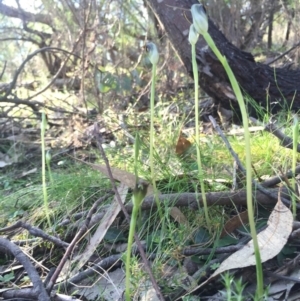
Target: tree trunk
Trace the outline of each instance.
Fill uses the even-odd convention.
[[[275,113],[284,109],[291,108],[296,111],[300,109],[300,70],[289,70],[286,68],[275,68],[256,62],[251,54],[243,51],[239,49],[229,42],[214,23],[209,18],[209,32],[221,52],[227,59],[245,95],[254,100],[249,102],[254,104],[248,106],[250,115],[254,117],[260,117],[255,108],[258,104],[268,112]],[[167,35],[186,68],[190,76],[192,76],[191,49],[188,40],[189,28],[192,21],[190,10],[191,5],[199,2],[195,0],[147,0],[147,1],[165,30]],[[216,106],[220,105],[226,109],[235,111],[234,118],[235,123],[240,119],[239,107],[227,76],[222,66],[210,49],[208,47],[204,39],[200,36],[199,40],[196,46],[198,69],[199,67],[199,83],[201,87],[208,95],[212,97]]]

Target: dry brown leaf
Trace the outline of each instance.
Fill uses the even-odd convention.
[[[180,224],[184,224],[187,225],[188,223],[188,221],[186,217],[185,216],[178,207],[174,207],[170,208],[169,212],[171,216],[172,216],[174,220]]]
[[[134,174],[128,172],[114,167],[112,167],[110,168],[114,179],[122,183],[128,187],[133,188],[135,187],[136,178]],[[99,171],[103,174],[107,176],[109,179],[109,175],[107,170],[106,165],[90,164],[89,164],[92,168]]]
[[[176,145],[175,151],[178,156],[182,155],[192,144],[188,139],[183,136],[182,132],[181,132],[177,142]]]
[[[238,214],[239,215],[234,216],[228,220],[225,224],[222,232],[220,237],[222,238],[223,237],[229,234],[230,234],[239,227],[243,225],[248,223],[248,212],[246,211],[244,211]]]
[[[92,255],[102,240],[106,233],[109,228],[119,213],[121,209],[118,201],[115,195],[114,200],[106,212],[104,216],[101,221],[101,222],[96,231],[90,240],[84,252],[76,257],[74,261],[78,260],[78,263],[76,263],[76,266],[72,273],[75,274],[80,270]],[[128,187],[124,184],[120,184],[118,188],[118,192],[120,196],[123,203],[125,202],[126,196],[128,191]]]
[[[35,173],[37,172],[37,168],[33,168],[33,169],[27,171],[23,171],[21,174],[17,175],[16,179],[17,178],[19,178],[26,177],[28,175],[33,174],[31,173]]]
[[[283,204],[278,196],[278,201],[269,218],[266,229],[259,233],[257,236],[261,259],[262,263],[276,256],[286,244],[288,238],[292,232],[293,218],[292,212]],[[253,239],[241,249],[229,256],[226,260],[222,262],[218,269],[204,282],[192,290],[193,291],[201,287],[213,278],[225,271],[233,269],[246,267],[255,265],[256,263],[253,243]]]
[[[136,179],[135,175],[129,172],[120,169],[115,167],[110,167],[114,180],[118,181],[122,183],[128,187],[133,189],[134,188],[136,183]],[[109,178],[108,170],[107,169],[106,165],[93,164],[76,158],[73,158],[76,160],[88,165],[92,168],[99,171],[103,174]],[[148,184],[147,192],[146,196],[153,195],[153,189],[152,185]],[[147,181],[143,179],[139,180],[147,184]]]

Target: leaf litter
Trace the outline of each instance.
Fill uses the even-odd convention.
[[[286,244],[288,238],[292,232],[293,222],[293,215],[289,208],[284,205],[278,196],[278,201],[269,218],[267,224],[267,228],[257,234],[258,243],[260,251],[260,255],[262,263],[275,257],[282,249]],[[256,264],[253,241],[251,240],[239,250],[232,254],[220,264],[219,268],[205,281],[192,290],[193,292],[206,284],[218,275],[229,270],[248,267]]]
[[[259,239],[259,243],[261,247],[261,256],[263,262],[271,258],[275,257],[286,243],[288,237],[292,230],[292,216],[290,210],[283,205],[280,199],[279,199],[268,221],[268,226],[265,230],[258,234]],[[222,272],[232,269],[246,267],[255,264],[253,249],[251,252],[251,242],[250,242],[240,250],[228,257],[211,276],[207,281],[202,283],[201,286],[202,286]],[[112,167],[113,178],[124,185],[133,188],[135,184],[135,176],[128,172]],[[293,281],[286,281],[286,283],[280,282],[272,285],[270,291],[274,287],[274,291],[286,291],[286,297],[294,283]],[[89,244],[87,248],[82,254],[82,262],[86,260],[94,248],[100,243],[102,234],[97,234],[92,237],[99,242]],[[170,213],[176,222],[184,224],[186,223],[186,219],[182,212],[175,207],[172,207]],[[119,211],[114,209],[111,205],[111,211],[112,215],[101,223],[103,227],[105,222],[107,226],[101,229],[105,232],[109,229],[110,223],[114,220],[114,216]],[[107,170],[105,165],[92,164],[81,161],[91,166],[92,168],[100,171],[107,176],[108,176]],[[176,145],[179,149],[179,151],[183,153],[187,150],[189,145],[181,136],[178,141],[183,143]],[[109,277],[112,284],[117,283],[113,279],[113,272],[109,272]],[[299,278],[299,274],[295,271],[289,275]],[[237,218],[246,224],[246,221],[241,216]],[[120,290],[116,290],[116,293],[120,293]],[[96,231],[96,233],[100,233],[102,231]],[[284,289],[284,285],[286,285],[286,289]],[[103,286],[108,285],[104,283]],[[233,222],[239,224],[235,221]],[[123,289],[121,288],[121,293]]]

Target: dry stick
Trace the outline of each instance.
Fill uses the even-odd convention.
[[[38,237],[40,237],[46,240],[50,241],[56,245],[61,247],[66,248],[70,245],[56,237],[49,235],[39,228],[31,226],[31,225],[20,220],[14,224],[10,226],[3,228],[0,229],[0,233],[3,232],[8,232],[19,228],[23,228],[27,230],[31,235]]]
[[[116,254],[94,262],[92,266],[79,273],[68,279],[60,283],[55,285],[54,288],[55,290],[64,287],[64,289],[68,289],[70,286],[74,286],[78,283],[87,278],[91,277],[96,274],[103,273],[107,270],[112,268],[116,268],[121,266],[121,258],[124,256],[121,254]],[[150,258],[155,258],[156,254],[155,253],[151,253]],[[136,249],[135,253],[138,254],[138,252]]]
[[[23,287],[25,288],[16,287],[15,289],[11,289],[1,292],[1,300],[20,301],[36,301],[37,299],[35,292],[34,292],[32,287]],[[50,300],[52,299],[47,299]]]
[[[99,131],[98,126],[95,122],[94,127],[94,137],[96,138],[96,142],[102,157],[105,163],[111,184],[115,193],[115,195],[123,213],[128,223],[130,224],[130,217],[126,209],[124,204],[123,204],[115,183],[114,177],[113,177],[108,159],[105,153],[101,143],[101,138],[99,134]],[[137,245],[140,255],[146,268],[153,286],[155,290],[157,295],[161,301],[165,300],[155,279],[152,272],[151,268],[149,264],[144,250],[140,240],[138,236],[135,231],[134,235],[135,241]]]
[[[284,178],[290,179],[290,178],[294,177],[294,172],[290,170],[286,174],[272,177],[268,179],[261,183],[260,184],[265,187],[270,187],[276,185],[280,183],[284,180]],[[295,170],[295,175],[296,175],[300,174],[300,165],[298,165]]]
[[[77,55],[73,54],[73,52],[76,48],[76,46],[80,43],[83,32],[81,32],[78,37],[73,46],[73,50],[70,52],[60,48],[56,47],[46,47],[39,49],[35,51],[31,54],[27,56],[27,57],[22,63],[17,70],[10,85],[10,89],[6,92],[4,96],[0,98],[0,101],[3,101],[11,92],[13,88],[14,88],[17,81],[18,77],[25,66],[26,63],[30,60],[36,55],[41,52],[57,50],[62,52],[68,54],[67,58],[60,67],[59,69],[53,77],[51,81],[41,90],[26,99],[27,101],[34,98],[42,93],[48,89],[59,75],[60,73],[66,65],[68,61],[71,56],[75,56],[79,57]]]
[[[293,231],[290,236],[290,239],[299,240],[300,236],[300,229],[296,229],[298,230]]]
[[[4,64],[2,71],[0,75],[0,80],[1,80],[5,71],[7,63],[7,61],[5,61]]]
[[[286,276],[278,274],[274,272],[269,271],[265,271],[265,274],[270,277],[276,278],[277,281],[277,279],[284,280],[291,282],[300,283],[300,279],[295,277],[290,276]]]
[[[198,255],[196,256],[203,255],[209,255],[213,252],[215,254],[233,253],[239,250],[243,247],[244,247],[244,244],[240,244],[236,245],[230,246],[215,248],[191,248],[189,247],[182,250],[181,253],[184,256],[189,256]]]
[[[66,59],[54,76],[50,82],[41,90],[26,99],[22,99],[16,98],[16,96],[8,101],[9,102],[17,104],[23,104],[28,106],[31,107],[34,112],[38,112],[38,108],[35,108],[36,104],[42,105],[42,104],[38,102],[34,102],[30,101],[32,99],[47,90],[52,84],[58,76],[63,68],[64,68],[71,54],[70,53],[67,59]],[[48,47],[44,47],[35,51],[31,54],[27,56],[27,57],[22,63],[16,71],[12,81],[11,81],[9,89],[8,89],[2,97],[0,97],[0,101],[7,101],[7,98],[12,91],[15,87],[18,77],[24,68],[27,62],[30,60],[39,53],[46,51],[48,51],[54,49],[59,49],[59,48]]]
[[[57,111],[58,109],[44,104],[38,101],[33,101],[32,99],[39,95],[49,88],[57,78],[61,71],[65,66],[70,57],[73,56],[77,58],[82,59],[82,58],[71,51],[68,51],[61,48],[55,47],[45,47],[35,51],[27,56],[16,71],[12,80],[9,84],[9,88],[6,90],[4,95],[0,97],[0,102],[7,102],[12,103],[16,105],[22,104],[28,106],[35,112],[39,112],[39,105],[52,111]],[[59,51],[57,52],[62,52],[69,55],[63,63],[50,82],[43,89],[39,91],[35,94],[25,99],[21,99],[14,95],[9,99],[6,97],[10,96],[12,91],[15,87],[19,76],[23,70],[27,62],[31,60],[35,56],[40,53],[49,51],[52,52]],[[59,109],[59,113],[60,112],[65,113],[73,113],[66,110]],[[79,39],[75,42],[74,50],[77,45],[80,41],[80,36]],[[89,65],[94,66],[90,62]]]
[[[293,149],[293,139],[284,134],[275,124],[271,123],[264,125],[264,130],[272,134],[277,137],[280,141],[281,145],[287,148],[292,149]],[[295,171],[290,170],[284,175],[279,176],[275,176],[264,181],[265,182],[259,183],[263,186],[268,187],[273,186],[278,184],[284,180],[284,178],[290,179],[296,175],[300,174],[300,165],[298,165],[295,170]],[[256,119],[252,117],[250,117],[251,121],[255,124],[257,125],[261,125],[263,124]],[[300,152],[300,144],[298,144],[297,147],[297,151]]]
[[[275,124],[271,123],[270,123],[266,125],[264,130],[269,132],[275,136],[280,140],[282,146],[283,146],[286,148],[293,149],[293,139],[285,135]],[[297,144],[297,152],[300,153],[300,144]]]
[[[293,281],[299,283],[299,278],[296,278],[288,276],[283,276],[288,278],[281,278],[282,276],[283,275],[281,275],[283,271],[290,271],[295,269],[295,267],[299,266],[300,257],[299,253],[296,257],[277,269],[275,272],[270,272],[272,275],[270,273],[270,276],[278,279],[283,279]],[[269,272],[267,271],[266,271],[267,275]],[[275,281],[270,281],[273,282]]]
[[[85,211],[84,211],[73,214],[65,219],[61,222],[56,225],[59,227],[66,226],[73,222],[72,226],[76,228],[80,228],[79,227],[76,223],[76,221],[80,222],[79,220],[88,213],[88,210],[87,210]],[[99,212],[101,213],[94,213],[89,222],[89,228],[90,228],[94,225],[99,222],[104,215],[106,211],[106,209],[104,209],[104,211]],[[113,191],[108,191],[104,196],[100,198],[94,203],[93,207],[98,206],[104,201],[108,199],[109,197],[113,195]]]
[[[228,140],[216,122],[214,118],[210,115],[209,118],[214,128],[218,133],[224,142],[233,157],[236,161],[240,170],[246,175],[246,171],[239,158],[232,148]],[[276,200],[278,199],[278,195],[271,192],[263,186],[253,179],[252,182],[261,192]],[[291,205],[289,200],[281,196],[282,201],[285,205],[289,206]],[[297,204],[297,208],[300,209],[300,204]]]
[[[296,44],[286,51],[275,58],[271,61],[266,64],[266,65],[270,65],[272,64],[286,55],[299,46],[300,46],[300,42]]]
[[[210,192],[206,193],[206,197],[208,206],[218,205],[222,206],[234,204],[238,206],[241,205],[246,205],[247,198],[245,189],[241,189],[236,191],[232,191]],[[195,209],[199,208],[199,203],[202,204],[202,196],[197,193],[189,193],[178,193],[162,194],[158,196],[159,201],[167,206],[188,207],[191,209]],[[258,203],[265,205],[272,205],[276,204],[277,200],[271,198],[267,195],[259,191],[257,191],[255,196]],[[150,210],[157,207],[156,206],[155,200],[154,196],[147,196],[144,200],[141,206],[141,210]],[[287,188],[283,187],[282,191],[282,195],[289,199],[289,192]],[[127,212],[131,213],[133,209],[133,205],[134,204],[130,203],[125,205]],[[267,190],[278,195],[279,188],[272,188]]]
[[[36,270],[28,258],[22,251],[20,248],[5,238],[0,238],[0,246],[6,248],[12,254],[13,254],[16,259],[22,264],[28,275],[33,285],[32,295],[35,297],[40,301],[50,301],[50,298]]]
[[[66,250],[65,254],[64,255],[52,276],[47,285],[47,291],[50,293],[57,279],[63,268],[69,257],[76,245],[76,244],[88,229],[92,216],[96,211],[99,204],[100,203],[107,199],[106,195],[97,200],[89,211],[84,223],[79,230]]]
[[[122,254],[115,254],[103,259],[98,262],[95,262],[92,266],[68,279],[63,281],[60,283],[55,285],[53,289],[58,289],[62,287],[66,288],[67,289],[71,286],[73,286],[83,280],[93,276],[94,275],[102,272],[103,274],[103,270],[106,270],[112,267],[119,267],[118,263],[122,257]]]

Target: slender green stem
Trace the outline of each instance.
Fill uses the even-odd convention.
[[[225,57],[219,51],[209,33],[204,33],[203,36],[209,46],[222,64],[228,76],[234,92],[236,96],[241,111],[242,119],[244,130],[245,143],[246,165],[246,176],[247,198],[248,217],[249,217],[250,230],[253,241],[256,261],[257,287],[257,295],[260,300],[264,296],[263,287],[263,279],[262,266],[257,236],[256,229],[255,230],[254,211],[252,201],[252,177],[251,173],[252,169],[251,162],[251,154],[250,135],[248,125],[248,119],[245,105],[243,96],[241,90],[237,81]]]
[[[53,184],[53,178],[51,170],[51,167],[49,162],[46,162],[48,173],[51,184]]]
[[[293,142],[292,161],[292,170],[293,174],[292,183],[292,187],[294,191],[294,192],[292,195],[292,208],[294,219],[296,216],[297,209],[296,206],[296,197],[294,193],[296,192],[296,182],[295,178],[296,174],[295,172],[296,168],[298,151],[297,150],[298,144],[299,130],[299,126],[298,128],[299,123],[298,119],[296,115],[294,115],[293,132]]]
[[[154,192],[155,200],[160,218],[162,222],[163,220],[163,215],[161,207],[158,196],[158,193],[156,185],[156,181],[154,163],[154,111],[155,103],[154,105],[155,95],[156,71],[156,64],[152,64],[152,76],[151,87],[150,108],[150,162],[151,178]]]
[[[196,48],[194,43],[191,44],[192,50],[192,62],[194,81],[194,85],[195,107],[195,129],[196,143],[197,157],[198,173],[200,184],[202,198],[206,222],[209,226],[210,220],[208,212],[208,208],[207,203],[205,191],[204,178],[202,165],[201,158],[200,144],[199,125],[199,103],[198,72],[198,68],[196,60]]]
[[[47,189],[46,180],[46,160],[45,141],[45,135],[47,124],[45,113],[43,111],[42,115],[41,130],[41,138],[42,158],[42,187],[43,191],[44,205],[47,219],[49,226],[50,228],[51,226],[51,224],[49,212],[48,199]]]
[[[48,150],[45,157],[47,167],[50,181],[53,186],[53,178],[51,170],[51,155],[49,150]]]
[[[152,66],[152,75],[151,88],[150,107],[150,163],[151,177],[152,181],[153,181],[155,177],[154,174],[154,108],[155,90],[156,70],[156,66],[154,63]]]
[[[137,184],[138,182],[138,167],[139,155],[140,143],[140,139],[139,134],[137,131],[135,136],[134,151],[134,168],[135,180]]]
[[[125,286],[126,284],[125,291],[125,297],[126,301],[131,301],[130,292],[131,292],[130,287],[131,266],[130,262],[131,260],[131,251],[134,235],[139,208],[140,207],[135,204],[134,204],[131,218],[129,234],[128,239],[128,243],[126,257],[126,281]],[[134,195],[133,198],[135,197]]]
[[[134,169],[135,173],[136,181],[135,187],[133,191],[133,196],[132,200],[133,204],[133,209],[131,218],[128,238],[128,242],[126,258],[126,266],[125,295],[126,301],[130,301],[130,286],[131,266],[130,261],[131,263],[131,250],[133,242],[135,231],[138,216],[140,211],[141,205],[145,197],[147,190],[148,184],[144,182],[139,182],[138,173],[139,150],[140,146],[140,142],[138,133],[137,132],[134,147]]]
[[[136,186],[138,186],[139,179],[138,174],[138,169],[139,155],[140,145],[141,141],[140,140],[139,134],[137,131],[135,136],[134,151],[134,172],[135,176]],[[140,228],[141,224],[141,209],[139,205],[138,208],[139,206],[138,211],[139,211],[137,215],[138,220],[137,221],[137,227]],[[136,205],[136,200],[135,203]]]

